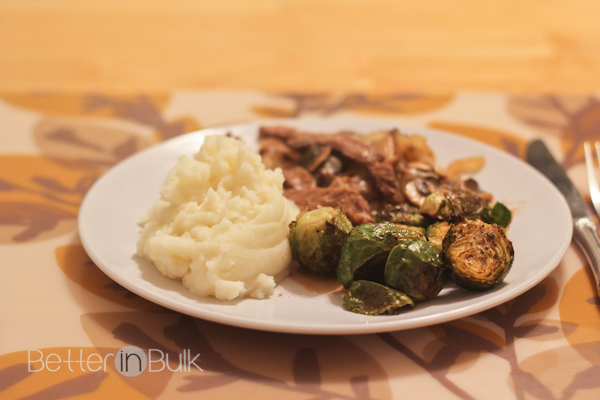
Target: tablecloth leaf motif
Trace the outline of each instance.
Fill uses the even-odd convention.
[[[157,135],[162,141],[182,134],[200,129],[200,125],[192,117],[187,117],[173,121],[167,121],[163,115],[162,111],[168,102],[163,96],[159,96],[160,102],[146,94],[141,94],[132,98],[125,98],[112,96],[101,94],[91,94],[86,97],[87,110],[109,110],[116,116],[122,119],[131,121],[154,128]]]
[[[23,362],[3,367],[0,370],[0,393],[5,390],[14,385],[25,379],[33,372],[29,370],[29,365],[27,362]]]
[[[524,158],[527,141],[517,135],[504,131],[481,126],[443,121],[432,121],[427,125],[432,128],[450,132],[476,140],[505,151],[519,158]]]
[[[29,396],[23,398],[23,400],[55,400],[84,395],[95,391],[101,384],[108,374],[102,371],[94,371],[53,385]]]
[[[350,379],[350,384],[353,391],[357,399],[361,399],[360,400],[364,399],[366,400],[371,399],[369,388],[369,381],[368,376],[364,375],[358,375]]]
[[[156,388],[151,397],[171,397],[176,393],[200,392],[201,398],[217,398],[242,397],[245,392],[261,392],[261,398],[305,398],[356,399],[358,395],[367,393],[378,399],[391,398],[390,390],[381,366],[361,349],[343,337],[320,337],[297,335],[286,335],[235,328],[196,319],[170,311],[162,312],[124,312],[89,314],[82,317],[83,327],[90,338],[98,347],[135,345],[143,349],[156,348],[173,355],[187,348],[192,356],[199,354],[195,362],[203,371],[193,369],[188,373],[176,372],[162,379],[162,391],[158,391],[157,382],[153,383]],[[136,390],[146,390],[138,386]],[[219,387],[218,391],[210,390]]]
[[[436,338],[423,347],[422,353],[422,357],[431,367],[437,370],[444,369],[449,374],[469,371],[470,368],[474,368],[481,357],[485,353],[472,351],[466,351],[452,344],[448,344],[443,341]]]
[[[259,116],[270,118],[286,118],[312,114],[327,116],[346,111],[356,112],[361,114],[382,115],[410,115],[428,112],[442,108],[453,99],[454,95],[428,95],[416,93],[397,93],[381,95],[370,95],[359,93],[352,93],[337,95],[330,94],[290,93],[282,93],[280,96],[291,101],[291,107],[256,105],[251,109]]]
[[[568,399],[573,397],[577,392],[586,390],[587,389],[600,389],[600,381],[597,376],[600,376],[600,364],[596,364],[584,370],[580,371],[575,374],[574,378],[567,388],[566,387],[561,398],[562,399]],[[597,398],[600,394],[600,390],[594,390],[591,398]]]
[[[432,361],[426,361],[409,347],[391,333],[382,333],[377,335],[392,348],[425,370],[435,379],[448,390],[456,396],[462,399],[471,400],[475,400],[472,396],[453,382],[447,376],[450,368],[456,361],[462,351],[461,349],[451,345],[442,346],[438,351]]]
[[[600,363],[600,342],[596,342],[600,339],[600,305],[588,300],[598,297],[593,284],[594,281],[589,268],[587,265],[579,270],[569,279],[562,293],[558,307],[560,314],[561,321],[578,324],[577,329],[566,339],[577,349],[577,344],[592,343],[594,342],[599,343],[597,352],[592,354],[588,351],[583,352],[582,356],[587,358],[591,363]]]
[[[161,140],[167,139],[182,134],[200,129],[200,124],[193,117],[184,117],[174,120],[165,119],[163,112],[170,102],[170,95],[166,93],[153,94],[121,95],[109,95],[101,93],[72,94],[62,93],[38,93],[8,94],[0,94],[0,99],[15,107],[35,111],[50,117],[84,117],[126,120],[150,127],[156,131],[157,137]]]
[[[541,297],[531,305],[527,313],[531,314],[534,313],[542,313],[541,316],[545,316],[542,314],[552,309],[556,304],[559,298],[559,286],[555,277],[551,275],[542,280],[538,285],[544,289],[537,288],[536,290],[544,293]],[[516,299],[514,299],[506,303],[511,304]],[[560,262],[557,268],[562,267]]]
[[[256,361],[245,366],[240,366],[226,355],[218,351],[209,336],[205,335],[201,327],[214,327],[215,324],[203,322],[182,315],[176,324],[165,328],[165,337],[169,338],[180,348],[191,348],[193,353],[202,354],[200,364],[205,371],[223,372],[235,376],[240,380],[278,389],[293,393],[311,393],[320,398],[344,399],[353,397],[348,393],[329,388],[330,383],[327,377],[335,376],[334,382],[347,379],[353,389],[361,393],[369,392],[369,378],[365,375],[357,380],[355,375],[347,375],[348,371],[339,374],[337,370],[352,369],[350,365],[343,366],[343,360],[350,356],[362,360],[359,352],[352,353],[348,342],[341,338],[334,338],[336,345],[324,347],[330,352],[326,357],[338,361],[333,364],[323,361],[323,346],[315,347],[308,344],[313,340],[299,336],[273,334],[256,332],[237,328],[225,328],[238,338],[236,342],[245,343],[246,351],[243,358]],[[277,364],[279,369],[284,368],[291,370],[292,379],[284,378],[280,372],[274,376],[272,368],[267,375],[256,366],[266,361]],[[286,352],[291,356],[290,365],[286,366],[283,358],[277,353]],[[261,355],[253,358],[248,354],[251,347],[255,349],[260,349]],[[286,343],[279,343],[286,339],[291,339]],[[327,371],[333,366],[336,370]],[[349,356],[343,353],[350,352]]]
[[[483,327],[468,323],[464,322],[452,322],[443,324],[440,326],[445,335],[444,339],[450,344],[467,351],[473,351],[493,353],[497,353],[502,350],[506,350],[507,344],[505,338],[501,338],[490,330]],[[498,339],[502,342],[497,343]]]
[[[572,399],[595,399],[600,397],[600,367],[599,354],[594,365],[580,354],[593,352],[594,348],[589,348],[590,344],[577,344],[572,346],[562,346],[534,354],[522,360],[519,364],[522,369],[533,375],[550,390],[555,399],[567,400]],[[600,349],[597,341],[594,349]]]
[[[535,305],[544,300],[548,292],[552,294],[553,290],[547,290],[546,285],[552,286],[554,280],[546,280],[512,301],[480,313],[488,321],[481,321],[479,316],[467,318],[429,327],[432,332],[446,345],[439,347],[438,351],[429,362],[401,343],[392,334],[380,334],[383,340],[398,351],[420,365],[442,384],[454,393],[465,398],[469,398],[466,393],[459,394],[461,390],[446,378],[450,368],[462,352],[482,352],[499,357],[507,362],[510,366],[514,392],[517,398],[524,398],[526,393],[534,394],[540,398],[552,398],[547,388],[528,372],[523,371],[519,365],[514,341],[525,334],[525,329],[515,323],[518,319],[535,309]],[[528,332],[536,330],[538,339],[551,334],[550,340],[556,339],[556,332],[555,328],[544,329],[545,325],[540,327],[541,322],[529,321]],[[484,322],[495,324],[494,330],[484,324]],[[545,307],[540,307],[542,313]],[[570,329],[575,329],[571,324]]]
[[[484,338],[470,333],[461,328],[457,328],[455,324],[449,323],[442,325],[448,339],[456,343],[460,343],[464,346],[469,346],[473,349],[480,351],[484,351],[500,357],[508,362],[511,368],[510,377],[512,379],[513,389],[517,398],[522,399],[526,393],[532,394],[542,399],[552,399],[547,388],[536,379],[533,375],[522,370],[518,364],[514,342],[515,336],[511,329],[505,329],[505,334],[506,346],[504,349],[498,346]]]
[[[20,202],[6,202],[0,201],[0,243],[17,243],[35,240],[42,240],[62,235],[75,229],[77,215],[73,213],[52,205]]]
[[[166,323],[170,323],[176,319],[177,313],[167,310],[156,312],[143,312],[139,311],[125,312],[111,312],[92,314],[82,314],[81,319],[84,330],[103,357],[110,353],[115,354],[122,348],[129,345],[139,347],[148,354],[149,349],[156,350],[154,354],[148,357],[148,365],[145,371],[135,377],[124,377],[114,369],[114,362],[110,367],[110,372],[115,374],[126,386],[139,394],[143,394],[144,398],[157,398],[164,392],[176,371],[181,369],[180,359],[181,352],[164,338],[162,329]],[[161,354],[158,352],[162,352],[162,362],[160,358]]]
[[[313,386],[317,389],[320,385],[322,380],[320,370],[317,353],[315,349],[311,347],[301,347],[296,353],[292,362],[292,367],[295,385],[303,385],[308,387]]]
[[[0,243],[8,243],[29,242],[35,240],[42,240],[62,235],[75,229],[78,210],[84,195],[92,183],[99,175],[98,171],[91,169],[73,169],[43,157],[28,155],[0,155]]]
[[[157,142],[151,135],[145,135],[132,127],[126,128],[121,124],[116,124],[110,120],[87,120],[50,117],[43,117],[33,129],[34,140],[43,155],[75,168],[93,168],[101,170],[105,170],[134,153]]]
[[[514,333],[515,337],[542,341],[547,341],[561,339],[570,335],[577,329],[578,324],[551,319],[536,319],[514,327]]]
[[[223,374],[208,374],[200,376],[198,375],[186,376],[183,378],[187,383],[177,388],[177,391],[182,392],[191,392],[202,391],[226,385],[230,384],[237,380],[237,377],[231,375]]]
[[[163,308],[136,295],[128,290],[119,285],[111,279],[98,268],[89,257],[81,244],[71,244],[57,247],[55,251],[56,260],[58,265],[69,279],[93,293],[105,299],[133,309],[142,310],[159,310]]]
[[[434,335],[444,342],[465,351],[476,352],[493,352],[499,349],[506,349],[506,340],[493,330],[471,319],[462,319],[438,325],[434,325],[429,328]]]
[[[600,139],[600,100],[592,96],[557,96],[545,95],[543,96],[517,96],[509,97],[508,104],[508,110],[512,116],[524,123],[542,132],[558,135],[561,139],[564,156],[562,164],[566,169],[584,160],[583,141]]]
[[[596,295],[596,296],[589,297],[586,301],[590,304],[596,305],[600,305],[600,296]]]
[[[200,127],[194,120],[186,117],[174,122],[165,121],[161,111],[168,103],[169,96],[139,96],[111,97],[100,95],[33,94],[29,95],[6,95],[1,97],[13,105],[45,113],[33,129],[33,137],[43,156],[0,155],[0,202],[3,206],[0,212],[0,242],[5,243],[41,240],[62,235],[75,228],[78,209],[84,195],[103,171],[136,152],[156,142]],[[124,128],[123,123],[116,123],[115,118],[133,121],[146,126],[145,130],[156,133],[150,135],[134,127]]]
[[[20,108],[38,112],[45,115],[64,116],[85,116],[104,118],[112,118],[119,117],[118,109],[109,107],[101,107],[102,103],[96,99],[101,98],[106,98],[107,95],[100,93],[77,93],[55,92],[31,92],[27,93],[4,93],[0,94],[0,98],[13,106]],[[146,94],[142,96],[134,94],[124,95],[117,95],[111,94],[110,97],[113,101],[127,104],[146,103],[152,104],[152,108],[163,109],[167,106],[170,100],[170,96],[166,93],[159,93],[155,94]]]
[[[112,358],[108,358],[106,372],[102,363],[89,364],[90,370],[86,361],[91,354],[99,355],[105,353],[99,349],[91,347],[56,347],[36,349],[42,353],[41,358],[45,361],[47,356],[53,353],[52,360],[60,359],[64,362],[51,364],[50,368],[58,370],[54,371],[48,370],[48,364],[37,361],[40,357],[40,353],[33,351],[31,355],[31,364],[28,364],[28,350],[5,354],[0,356],[0,377],[4,371],[13,372],[17,370],[25,372],[20,374],[16,379],[12,379],[12,385],[0,388],[0,397],[36,400],[60,399],[74,397],[91,400],[96,399],[100,400],[120,396],[130,399],[146,399],[148,398],[135,391],[128,388],[114,368],[114,362]],[[116,354],[119,349],[110,349],[111,354]],[[72,360],[66,364],[65,360]],[[99,369],[94,372],[90,369]],[[81,359],[83,363],[76,362]]]

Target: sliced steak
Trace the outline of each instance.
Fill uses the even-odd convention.
[[[371,146],[356,139],[355,135],[349,132],[345,132],[334,134],[313,134],[300,132],[293,128],[281,126],[275,126],[273,127],[260,127],[260,136],[263,138],[275,138],[283,141],[289,146],[295,149],[303,149],[315,144],[320,145],[327,146],[352,160],[365,166],[374,179],[375,186],[380,192],[384,200],[394,205],[404,202],[404,197],[398,186],[393,166],[384,162],[384,157]]]
[[[305,190],[312,189],[316,187],[316,183],[315,178],[311,175],[309,171],[302,167],[297,166],[282,171],[285,178],[284,188],[297,190],[300,191]]]
[[[354,225],[358,225],[369,222],[374,222],[368,202],[364,198],[356,189],[352,188],[344,178],[336,178],[332,184],[326,188],[315,187],[298,190],[294,188],[290,189],[284,189],[284,196],[292,200],[301,208],[315,209],[319,206],[330,206],[336,208],[340,207]]]

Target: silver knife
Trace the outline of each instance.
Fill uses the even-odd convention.
[[[600,239],[597,229],[586,204],[578,191],[569,178],[564,170],[553,157],[545,145],[541,140],[534,140],[528,145],[526,157],[527,162],[538,170],[543,174],[556,186],[566,199],[571,211],[573,220],[574,238],[583,251],[588,261],[594,276],[597,292],[600,296]]]

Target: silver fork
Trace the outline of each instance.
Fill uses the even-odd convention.
[[[587,219],[589,223],[586,232],[576,235],[575,230],[579,233],[584,232],[575,228],[574,236],[584,251],[589,262],[590,267],[595,278],[597,293],[600,297],[600,261],[599,263],[600,251],[597,245],[600,239],[597,233],[597,227],[591,216]],[[597,215],[600,216],[600,187],[597,172],[600,169],[595,167],[594,162],[594,155],[593,155],[590,142],[586,141],[584,144],[584,150],[589,191],[592,202]],[[594,144],[597,160],[600,165],[600,142],[596,141]]]
[[[590,142],[586,141],[584,144],[584,147],[588,184],[590,195],[594,208],[596,211],[597,215],[600,215],[600,186],[598,182],[597,172],[596,171],[597,169],[594,164],[594,155],[593,155]],[[596,141],[594,144],[597,159],[600,164],[600,142]]]

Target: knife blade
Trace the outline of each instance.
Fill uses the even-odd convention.
[[[526,159],[528,163],[534,167],[549,179],[558,189],[565,198],[570,209],[573,219],[573,235],[575,240],[586,256],[595,279],[595,284],[598,295],[600,295],[600,237],[597,230],[596,225],[592,218],[588,208],[581,195],[567,175],[565,171],[553,157],[545,145],[542,140],[534,140],[529,144],[526,154]]]
[[[579,218],[589,216],[588,208],[581,195],[563,169],[553,157],[542,140],[534,140],[529,144],[526,155],[527,162],[543,174],[556,186],[566,199],[571,211],[573,218]]]

